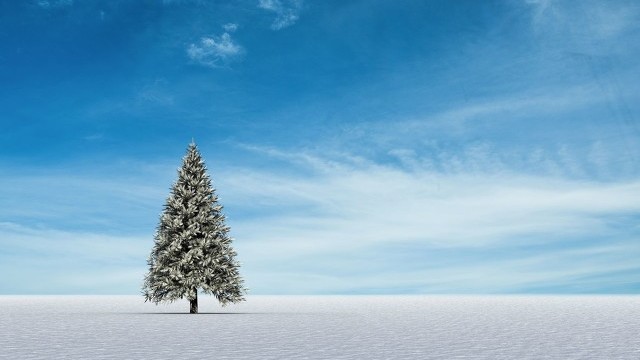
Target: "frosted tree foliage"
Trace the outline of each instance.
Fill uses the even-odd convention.
[[[239,264],[235,259],[236,253],[232,248],[232,238],[228,235],[229,227],[225,225],[225,219],[202,158],[195,144],[190,143],[177,178],[166,201],[155,236],[155,244],[148,259],[149,271],[144,280],[143,291],[145,300],[157,303],[185,298],[190,301],[190,313],[197,313],[197,296],[199,288],[203,292],[215,296],[222,305],[244,301],[243,295],[246,291],[239,273]]]

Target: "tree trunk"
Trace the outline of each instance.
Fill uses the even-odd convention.
[[[190,300],[190,313],[193,314],[197,314],[198,312],[198,305],[197,292],[196,290],[195,298]]]

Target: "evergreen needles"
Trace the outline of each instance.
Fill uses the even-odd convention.
[[[144,280],[143,291],[145,300],[156,303],[186,298],[190,301],[190,313],[197,313],[197,297],[198,289],[205,293],[214,295],[222,305],[243,301],[246,290],[238,270],[239,264],[235,259],[236,253],[232,248],[232,238],[228,235],[229,227],[225,225],[225,217],[222,212],[222,207],[218,202],[204,163],[196,145],[192,142],[189,146],[181,167],[178,172],[178,179],[174,184],[168,197],[154,238],[155,244],[148,259],[149,271]]]

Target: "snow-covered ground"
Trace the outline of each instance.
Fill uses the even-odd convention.
[[[200,315],[189,315],[187,301],[164,306],[145,304],[140,296],[0,296],[0,358],[13,359],[320,359],[640,359],[640,296],[575,296],[571,297],[533,296],[250,296],[244,304],[220,308],[211,297],[200,296]]]

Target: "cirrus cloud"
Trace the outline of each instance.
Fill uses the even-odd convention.
[[[38,0],[37,2],[36,0],[36,5],[41,8],[46,9],[55,8],[59,8],[73,5],[73,0]]]
[[[193,63],[212,68],[219,68],[227,65],[232,61],[237,59],[243,52],[243,47],[236,43],[228,32],[224,32],[221,36],[202,37],[199,42],[190,44],[186,51],[189,58]],[[227,24],[225,28],[230,27],[231,24]]]
[[[302,0],[259,0],[258,7],[276,14],[276,16],[271,25],[271,30],[279,30],[290,26],[296,23],[299,18],[299,14],[302,7]]]

